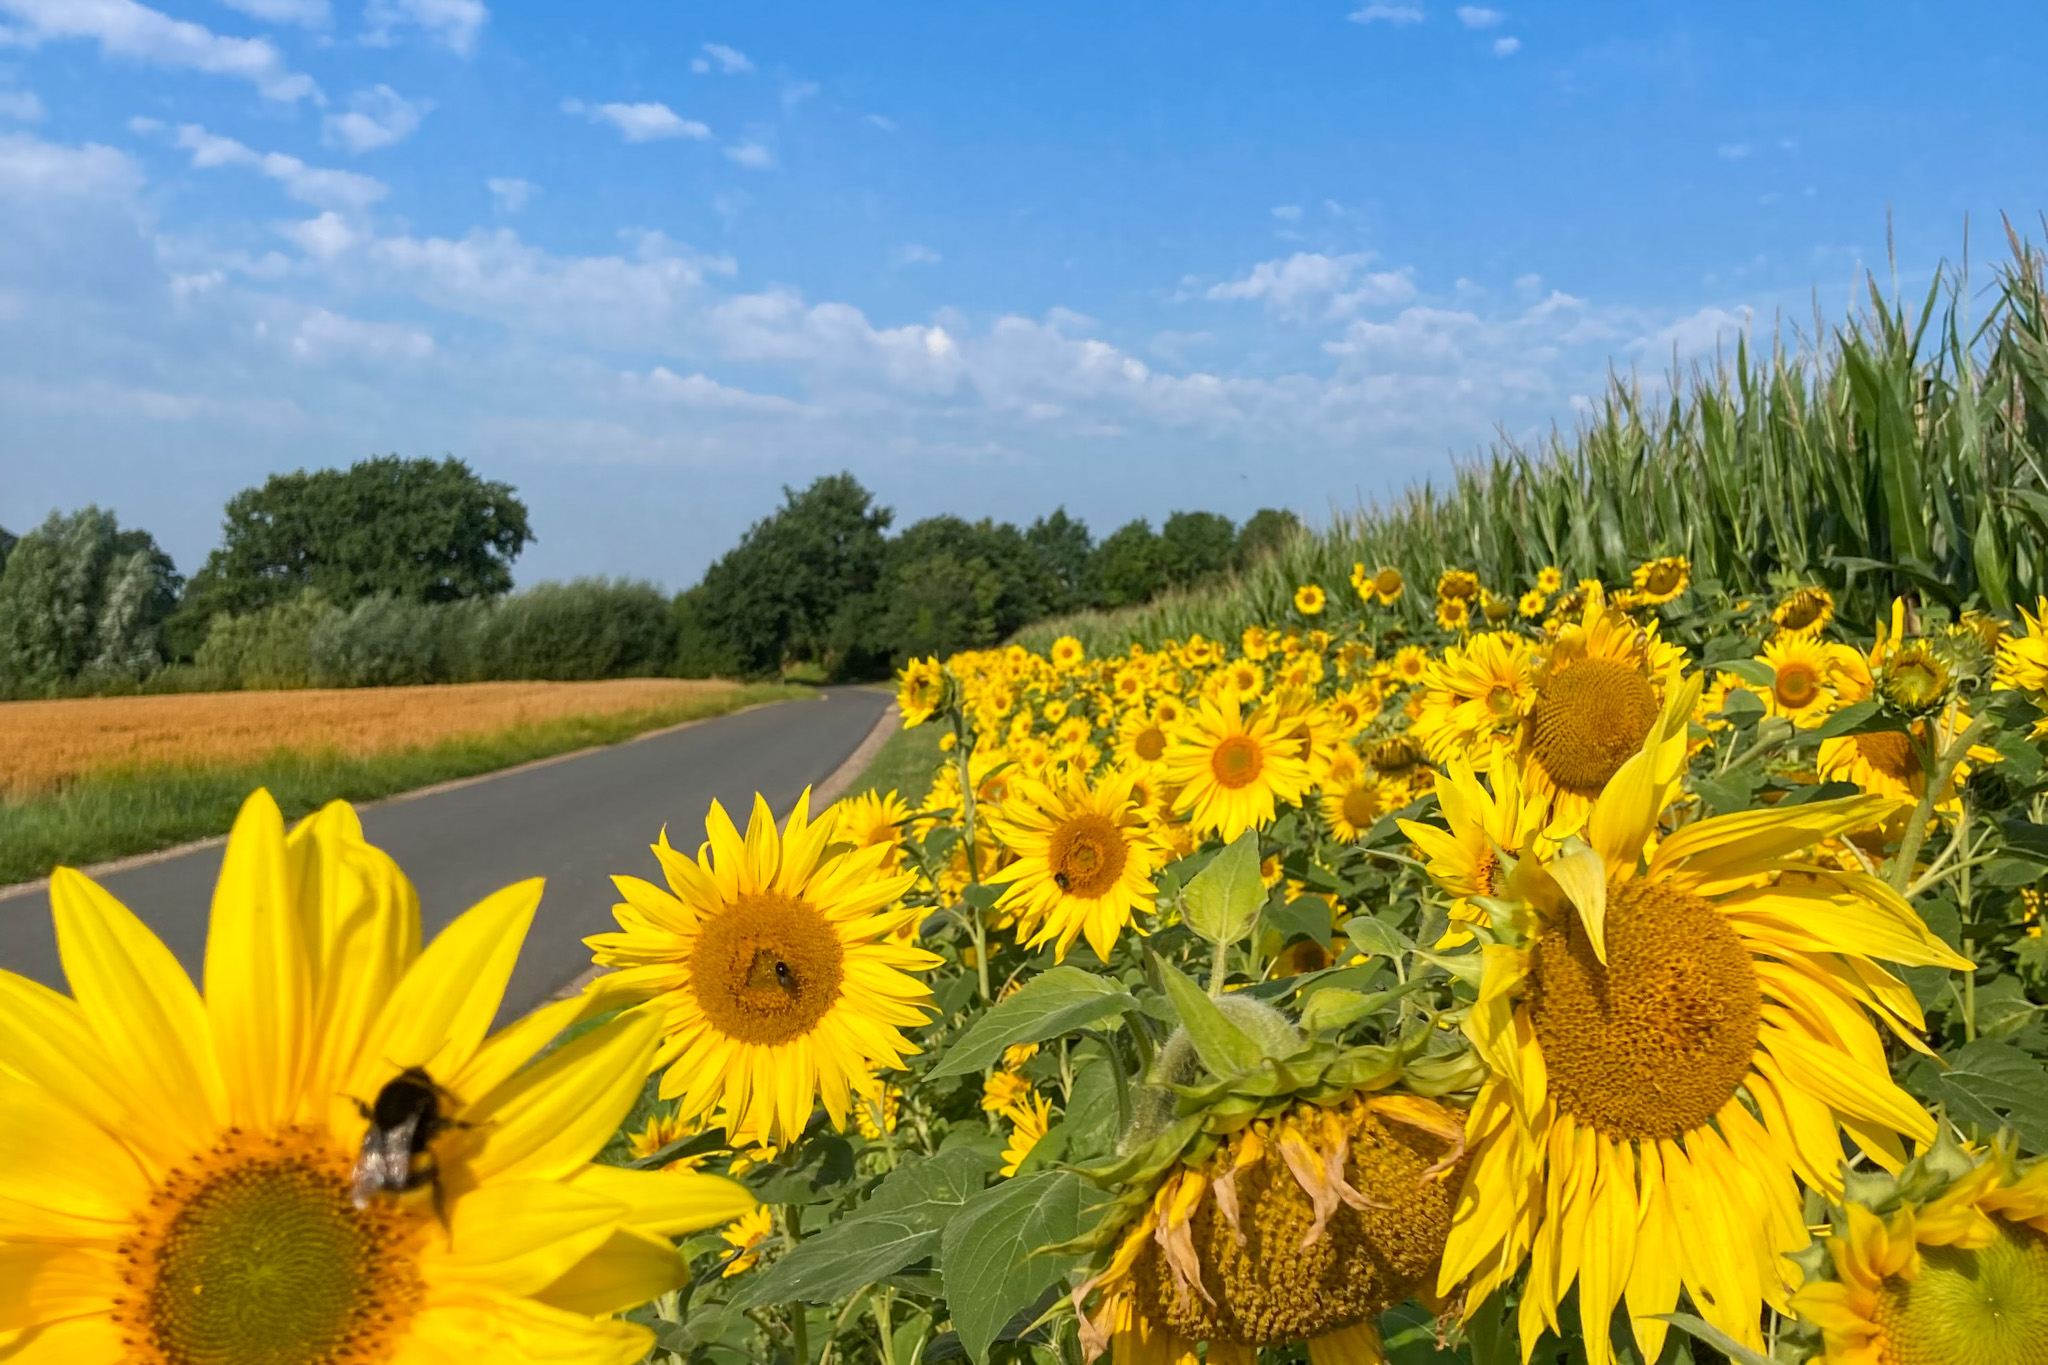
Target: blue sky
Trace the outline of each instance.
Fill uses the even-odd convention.
[[[461,0],[0,0],[0,524],[18,532],[54,508],[96,502],[155,532],[189,573],[214,543],[225,497],[273,471],[345,463],[370,453],[455,454],[522,491],[540,537],[518,566],[521,580],[603,572],[686,585],[790,484],[849,468],[905,521],[943,511],[1025,520],[1063,504],[1104,533],[1131,517],[1287,505],[1311,518],[1435,475],[1501,429],[1522,438],[1571,421],[1612,365],[1653,375],[1754,327],[1841,314],[1860,265],[1884,270],[1888,213],[1906,282],[1959,254],[1968,214],[1976,259],[1997,257],[2001,211],[2038,230],[2048,126],[2032,55],[2048,48],[2048,7],[1938,4],[1580,3],[1482,7],[1419,0],[1129,4],[498,3]]]

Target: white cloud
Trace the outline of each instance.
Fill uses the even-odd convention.
[[[626,141],[634,143],[680,138],[702,141],[711,138],[710,128],[702,122],[682,118],[664,103],[654,102],[629,103],[617,102],[590,105],[574,98],[564,100],[560,106],[563,112],[584,117],[595,123],[608,123],[617,128]]]
[[[278,232],[299,247],[307,256],[317,261],[330,261],[338,258],[367,238],[348,223],[339,213],[327,211],[311,219],[279,225]]]
[[[921,264],[937,264],[943,259],[938,252],[922,245],[913,243],[900,247],[893,255],[893,262],[900,267]]]
[[[1283,222],[1294,223],[1301,221],[1303,213],[1301,206],[1297,205],[1280,205],[1272,208],[1271,213],[1274,218]]]
[[[358,154],[398,143],[411,135],[434,106],[429,99],[409,101],[395,92],[389,85],[380,85],[351,94],[347,112],[326,115],[323,119],[323,141],[330,146],[339,146]]]
[[[1521,41],[1518,37],[1509,36],[1496,39],[1491,46],[1492,53],[1499,57],[1506,57],[1511,56],[1518,52],[1522,46]]]
[[[196,169],[230,166],[252,169],[278,182],[289,197],[319,208],[360,212],[387,194],[387,187],[376,179],[353,172],[309,166],[298,158],[280,153],[260,153],[235,140],[211,133],[198,124],[185,124],[176,129],[175,145],[191,154],[191,166]],[[138,120],[130,125],[141,131],[149,130],[149,120]]]
[[[864,121],[870,125],[886,132],[896,132],[898,128],[896,121],[884,115],[873,113],[864,115]]]
[[[435,342],[430,334],[413,328],[352,318],[316,307],[302,319],[285,344],[296,359],[313,362],[345,358],[419,362],[435,354]]]
[[[1732,143],[1719,146],[1716,150],[1716,154],[1721,158],[1727,160],[1737,160],[1746,158],[1751,155],[1752,147],[1746,143]]]
[[[69,147],[18,134],[0,134],[0,200],[14,200],[26,206],[59,199],[126,199],[141,187],[141,178],[132,160],[120,150],[97,144]]]
[[[1331,256],[1320,253],[1300,252],[1286,258],[1259,263],[1243,278],[1212,285],[1203,296],[1213,301],[1257,301],[1273,315],[1304,322],[1336,320],[1351,315],[1363,307],[1397,304],[1414,296],[1414,286],[1406,271],[1364,272],[1370,257],[1364,254]]]
[[[621,387],[627,396],[690,407],[724,411],[788,414],[802,411],[803,405],[781,396],[760,394],[718,382],[699,372],[680,376],[663,366],[657,366],[644,375],[628,373],[621,376]]]
[[[80,39],[96,40],[104,56],[246,79],[267,97],[287,103],[319,94],[310,77],[290,71],[281,54],[267,40],[220,36],[196,23],[176,19],[131,0],[0,0],[0,12],[26,25],[14,38],[32,45],[47,40]]]
[[[692,67],[701,73],[710,71],[714,66],[724,75],[752,73],[756,69],[754,63],[743,53],[732,47],[722,44],[707,42],[702,45],[703,57],[693,59]]]
[[[311,28],[325,27],[331,18],[328,0],[222,0],[228,7],[251,17],[268,23],[293,24]]]
[[[466,57],[474,51],[477,36],[489,18],[489,9],[479,0],[371,0],[365,11],[366,32],[365,41],[377,46],[392,42],[393,30],[404,27],[415,27],[457,54]]]
[[[0,92],[0,116],[24,122],[39,122],[46,116],[46,109],[38,96],[32,91],[6,90]]]
[[[522,179],[510,177],[492,177],[486,183],[498,211],[509,214],[519,212],[538,190],[537,186]]]
[[[725,155],[737,164],[750,169],[765,170],[774,168],[778,162],[774,147],[760,137],[750,137],[724,148]]]
[[[821,87],[817,82],[803,81],[786,84],[781,93],[781,103],[785,111],[792,111],[805,100],[815,96],[820,92]]]
[[[1347,16],[1350,21],[1362,24],[1384,22],[1397,26],[1402,26],[1421,22],[1425,17],[1424,11],[1416,6],[1397,3],[1378,3],[1368,3]]]
[[[1475,30],[1493,28],[1503,22],[1506,16],[1501,10],[1471,5],[1462,5],[1457,7],[1455,13],[1460,22],[1465,28]]]

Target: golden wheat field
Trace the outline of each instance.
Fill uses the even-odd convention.
[[[645,678],[579,682],[501,682],[384,688],[230,692],[0,703],[0,789],[15,797],[54,788],[89,773],[113,769],[246,761],[283,749],[327,749],[360,756],[491,733],[565,717],[654,710],[735,686],[730,682]]]

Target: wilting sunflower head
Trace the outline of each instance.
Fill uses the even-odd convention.
[[[1398,569],[1390,566],[1383,566],[1375,571],[1369,581],[1370,590],[1381,605],[1390,605],[1400,598],[1405,588],[1405,579]]]
[[[935,657],[910,660],[898,677],[898,704],[906,728],[921,724],[930,718],[945,702],[947,691],[947,675]]]
[[[1872,1361],[1888,1365],[1989,1365],[2048,1360],[2048,1163],[2018,1164],[2009,1139],[2002,1139],[1980,1158],[1970,1158],[1946,1140],[1908,1166],[1897,1181],[1872,1180],[1832,1212],[1824,1254],[1800,1258],[1808,1279],[1790,1305],[1821,1336],[1825,1365]],[[1944,1179],[1932,1168],[1937,1162],[1953,1172]]]
[[[1452,568],[1444,570],[1440,575],[1436,588],[1436,594],[1439,599],[1449,599],[1462,600],[1476,598],[1481,589],[1479,578],[1472,571]]]
[[[883,871],[888,847],[833,848],[834,819],[810,820],[807,790],[779,833],[765,800],[758,797],[744,838],[716,801],[707,818],[708,840],[695,860],[669,846],[665,829],[653,850],[667,878],[667,890],[632,876],[613,879],[625,901],[613,908],[622,931],[586,939],[598,964],[614,968],[591,988],[599,999],[656,1000],[664,1014],[661,1097],[679,1099],[688,1118],[716,1109],[733,1142],[788,1142],[803,1130],[819,1097],[836,1125],[845,1126],[853,1089],[877,1070],[898,1068],[917,1049],[899,1030],[924,1023],[929,989],[906,973],[939,965],[941,958],[893,938],[922,912],[895,904],[917,878]]]
[[[1168,1167],[1153,1196],[1121,1232],[1108,1267],[1083,1291],[1101,1290],[1100,1311],[1084,1327],[1084,1339],[1096,1352],[1125,1335],[1249,1349],[1305,1341],[1317,1361],[1377,1359],[1376,1316],[1419,1291],[1426,1294],[1450,1226],[1452,1200],[1461,1174],[1463,1113],[1405,1093],[1351,1094],[1324,1105],[1297,1100],[1226,1136],[1203,1155]]]
[[[1386,778],[1403,779],[1414,773],[1424,760],[1424,752],[1418,741],[1408,734],[1404,733],[1391,736],[1373,745],[1366,756],[1373,771]]]

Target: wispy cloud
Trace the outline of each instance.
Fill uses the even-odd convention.
[[[1455,11],[1457,18],[1465,28],[1475,30],[1495,28],[1502,23],[1507,16],[1502,11],[1486,7],[1467,5],[1460,5]]]
[[[256,19],[269,23],[290,24],[311,28],[325,27],[332,18],[328,0],[221,0],[230,8]]]
[[[863,121],[872,126],[886,132],[895,132],[899,128],[896,121],[884,115],[876,113],[865,114]]]
[[[692,70],[700,74],[708,73],[715,68],[723,74],[731,75],[753,73],[756,65],[741,51],[723,44],[707,42],[700,47],[704,55],[693,59],[691,63]]]
[[[1413,5],[1394,3],[1385,3],[1375,0],[1348,14],[1347,18],[1352,22],[1363,24],[1382,22],[1397,26],[1402,26],[1422,22],[1426,16],[1421,8]]]
[[[279,51],[267,40],[222,36],[194,22],[176,19],[132,0],[0,0],[0,12],[24,25],[15,38],[30,43],[64,39],[96,41],[104,56],[239,78],[251,82],[265,97],[289,103],[319,95],[312,78],[291,71]]]
[[[1491,46],[1492,53],[1499,57],[1509,57],[1520,51],[1522,45],[1518,37],[1509,36],[1496,39]]]
[[[348,111],[325,116],[322,122],[323,140],[328,145],[342,147],[356,154],[396,144],[415,132],[422,119],[434,107],[431,99],[407,100],[387,85],[379,85],[350,95]]]
[[[40,122],[47,114],[42,101],[34,92],[18,90],[0,91],[0,116],[24,122]]]
[[[564,113],[582,116],[594,123],[608,123],[617,129],[626,141],[635,143],[680,138],[701,141],[711,138],[711,131],[705,123],[682,118],[664,103],[654,102],[629,103],[613,102],[592,105],[570,97],[559,106]]]
[[[289,197],[318,208],[359,212],[384,197],[388,189],[381,181],[352,171],[314,167],[289,154],[259,152],[234,139],[218,135],[197,124],[179,125],[172,133],[173,145],[190,154],[190,164],[195,170],[228,166],[253,170],[279,183]],[[131,130],[148,135],[165,131],[164,126],[145,117],[130,120]]]
[[[494,177],[487,180],[486,185],[499,212],[510,214],[519,212],[538,191],[538,187],[525,180],[512,177]]]
[[[799,81],[786,84],[781,91],[781,102],[785,112],[792,111],[804,101],[817,95],[822,88],[818,83],[810,81]]]
[[[911,243],[900,247],[893,255],[893,263],[899,266],[940,263],[942,259],[940,253],[920,244]]]
[[[771,142],[760,136],[750,136],[738,142],[724,147],[724,154],[736,164],[749,169],[760,170],[773,169],[778,163],[776,151]]]
[[[1304,322],[1338,320],[1352,315],[1364,307],[1398,304],[1415,296],[1414,285],[1406,271],[1366,272],[1371,256],[1361,253],[1333,256],[1321,253],[1299,252],[1289,257],[1258,263],[1246,276],[1210,286],[1202,296],[1213,301],[1256,301],[1276,316]]]
[[[364,41],[377,45],[390,43],[396,29],[415,27],[456,54],[467,57],[474,52],[477,38],[489,17],[489,9],[479,0],[371,0],[365,11],[366,32]]]
[[[1716,155],[1725,160],[1737,160],[1744,159],[1750,156],[1753,150],[1752,146],[1747,143],[1730,143],[1720,145],[1716,150]]]
[[[1277,220],[1288,223],[1295,223],[1300,221],[1304,213],[1300,205],[1275,205],[1271,210],[1271,215]]]

